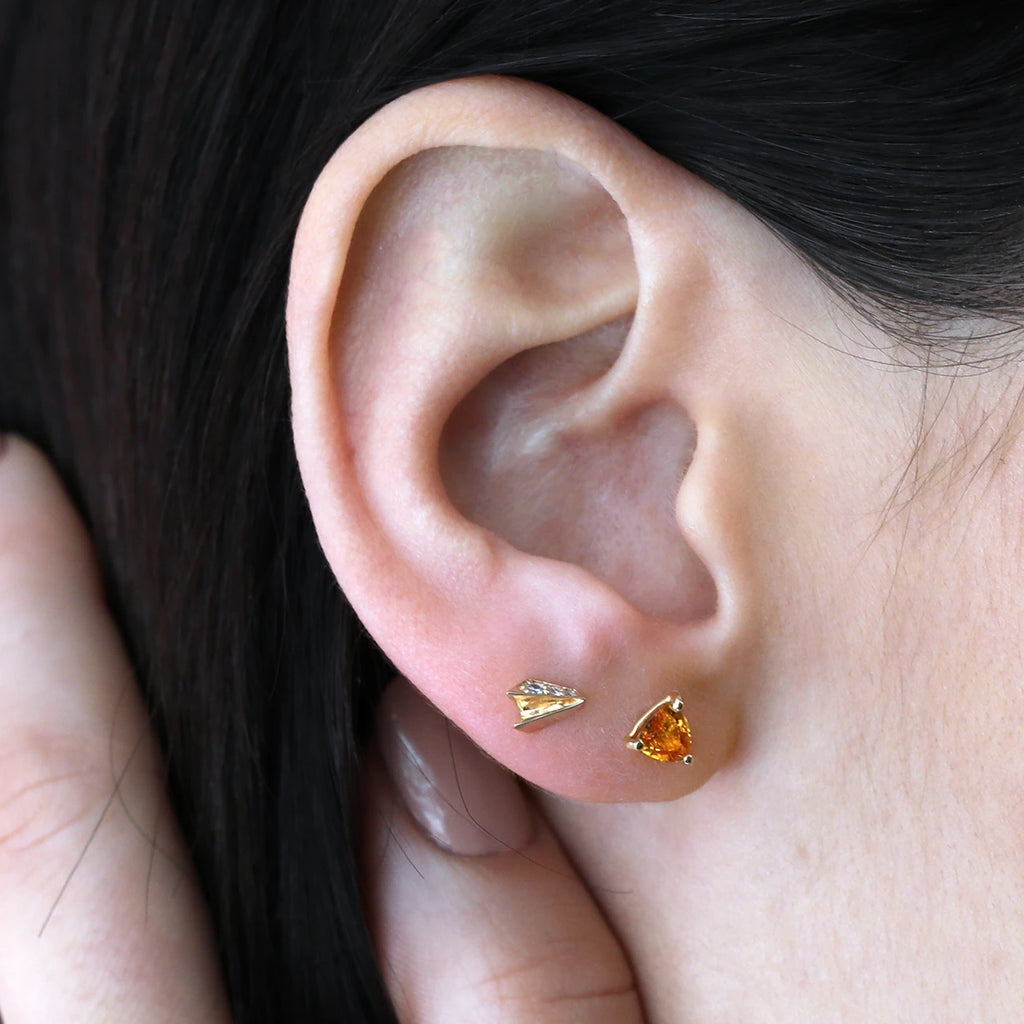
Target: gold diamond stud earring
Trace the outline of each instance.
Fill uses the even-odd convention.
[[[556,685],[542,680],[530,678],[523,681],[516,690],[507,691],[507,696],[515,702],[519,711],[520,720],[514,724],[516,729],[578,707],[585,703],[585,699],[573,688]]]
[[[692,763],[692,735],[689,722],[683,711],[684,702],[679,694],[667,696],[651,708],[638,720],[625,740],[627,746],[659,762],[681,762],[688,765]]]

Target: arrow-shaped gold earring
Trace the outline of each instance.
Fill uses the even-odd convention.
[[[515,702],[519,711],[520,719],[515,725],[516,729],[549,718],[555,715],[578,707],[585,703],[585,699],[573,688],[556,685],[542,680],[530,678],[523,681],[516,690],[507,691],[507,696]]]

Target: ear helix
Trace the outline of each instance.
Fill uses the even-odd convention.
[[[682,500],[697,446],[697,415],[713,429],[716,405],[703,405],[703,362],[718,297],[697,218],[705,207],[696,181],[597,116],[567,103],[562,129],[522,139],[515,133],[531,119],[510,118],[495,104],[502,132],[415,135],[421,148],[394,162],[404,121],[374,120],[319,181],[296,251],[288,336],[296,385],[296,445],[325,554],[366,630],[403,674],[489,757],[543,790],[571,799],[610,802],[675,799],[704,783],[728,755],[737,723],[731,635],[717,583],[735,578],[728,544],[719,543],[717,493]],[[666,694],[686,700],[686,716],[665,702]],[[714,447],[704,446],[704,465],[715,469]],[[552,111],[564,98],[537,93]],[[688,771],[646,766],[686,762]],[[463,120],[474,105],[451,108]],[[368,173],[366,154],[380,158]],[[434,108],[419,108],[430,125]]]

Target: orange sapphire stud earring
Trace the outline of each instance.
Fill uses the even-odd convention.
[[[542,680],[532,678],[524,680],[516,690],[507,691],[507,696],[515,701],[521,718],[514,726],[519,728],[578,707],[585,703],[585,699],[573,688],[556,685]]]
[[[689,722],[683,711],[684,702],[679,695],[669,695],[655,705],[639,719],[625,740],[627,746],[657,761],[664,762],[681,762],[688,765],[692,763],[692,735]]]

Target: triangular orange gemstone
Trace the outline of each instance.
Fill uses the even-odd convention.
[[[682,701],[677,697],[668,697],[647,713],[637,724],[627,738],[628,744],[654,760],[668,762],[692,760],[692,736],[689,722],[682,710]]]

